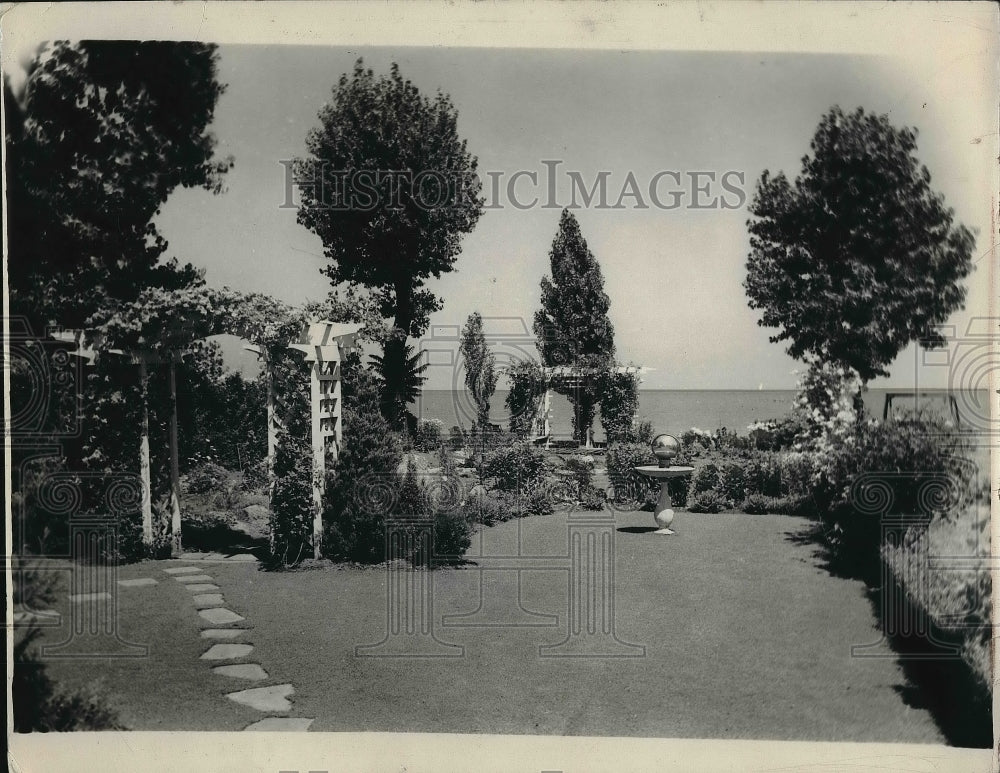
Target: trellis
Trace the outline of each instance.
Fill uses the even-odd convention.
[[[652,369],[639,366],[613,366],[605,368],[574,366],[551,366],[538,368],[542,378],[542,395],[530,419],[529,440],[534,443],[543,443],[547,449],[551,442],[551,420],[552,416],[551,397],[552,391],[563,392],[578,389],[607,374],[634,374],[638,376]],[[589,448],[593,446],[593,428],[588,428],[585,440],[585,447]],[[520,378],[524,375],[508,370],[508,375],[512,378]]]
[[[357,348],[360,326],[334,323],[326,320],[306,322],[298,338],[287,344],[288,348],[304,352],[310,365],[313,525],[314,557],[319,558],[321,548],[323,500],[327,456],[336,463],[342,440],[341,411],[341,364],[345,357]],[[142,533],[144,543],[151,545],[153,538],[151,467],[149,440],[148,384],[150,364],[169,364],[170,415],[169,430],[171,536],[171,551],[176,556],[182,548],[180,498],[176,378],[176,365],[188,351],[182,349],[118,348],[104,346],[104,337],[100,331],[69,330],[53,332],[54,339],[77,346],[73,354],[93,365],[101,355],[124,356],[139,367],[141,406],[139,473],[142,487],[141,498]],[[270,346],[261,343],[248,346],[261,360],[267,385],[268,472],[272,480],[279,422],[272,375]],[[227,333],[246,337],[251,324],[220,315],[210,334]]]

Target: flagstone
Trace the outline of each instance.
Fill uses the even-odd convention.
[[[273,717],[269,717],[258,721],[244,728],[244,731],[269,731],[304,732],[308,730],[311,724],[316,720],[309,718]]]
[[[261,711],[285,712],[291,710],[291,703],[286,699],[295,692],[292,684],[284,684],[255,688],[227,694],[226,697],[233,701]]]
[[[193,593],[204,593],[219,590],[219,586],[209,583],[196,583],[184,586]]]
[[[234,639],[252,629],[234,628],[231,629],[205,629],[200,632],[201,637],[207,639]]]
[[[211,660],[220,660],[240,658],[245,657],[251,653],[254,649],[253,645],[247,644],[233,644],[214,644],[205,652],[200,657],[200,659]]]
[[[152,578],[136,578],[138,579],[120,580],[118,581],[118,585],[125,587],[138,587],[149,586],[158,584],[158,581]]]
[[[221,625],[243,621],[244,617],[228,609],[220,607],[213,607],[215,608],[201,609],[198,613],[203,619],[214,625]]]
[[[197,608],[202,609],[212,607],[220,607],[225,604],[222,594],[200,594],[193,597],[194,602]]]
[[[177,581],[184,584],[195,583],[209,583],[214,582],[214,578],[203,574],[199,574],[197,575],[192,575],[178,576],[174,578]]]
[[[268,678],[268,674],[259,664],[253,663],[241,664],[217,666],[212,669],[214,673],[230,677],[235,678],[257,681],[263,680]]]

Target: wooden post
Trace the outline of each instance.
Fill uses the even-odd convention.
[[[178,428],[177,397],[175,365],[174,356],[170,356],[169,369],[170,406],[171,412],[169,434],[171,501],[172,554],[176,556],[180,553],[182,548],[179,469]]]
[[[142,485],[142,499],[141,504],[143,541],[147,546],[153,543],[152,509],[151,504],[151,487],[149,433],[148,387],[147,361],[144,353],[139,353],[140,383],[142,410],[140,433],[140,474]]]
[[[263,360],[267,387],[267,471],[269,486],[273,483],[277,441],[277,410],[273,376],[271,372],[269,359]]]
[[[323,492],[325,479],[325,445],[322,422],[322,386],[320,378],[322,374],[323,362],[318,359],[312,363],[311,372],[311,427],[313,466],[312,486],[313,514],[313,536],[314,558],[319,559],[322,537]]]

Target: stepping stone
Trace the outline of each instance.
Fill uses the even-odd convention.
[[[178,576],[174,578],[178,582],[186,584],[191,583],[211,583],[214,581],[212,577],[202,574],[190,575]]]
[[[118,581],[118,585],[124,587],[138,587],[149,586],[158,584],[158,581],[152,578],[138,578],[140,579],[120,580]]]
[[[200,632],[201,637],[207,639],[231,639],[235,638],[247,632],[251,629],[205,629]]]
[[[200,657],[200,659],[211,660],[218,660],[233,659],[245,657],[251,653],[254,649],[253,645],[245,644],[214,644],[205,652]]]
[[[257,681],[268,679],[268,674],[259,664],[253,663],[248,664],[226,665],[214,667],[212,672],[222,675],[235,678]]]
[[[304,732],[308,730],[315,719],[297,718],[269,717],[258,721],[244,728],[244,731],[279,731]]]
[[[220,607],[213,608],[203,609],[197,613],[205,620],[214,625],[221,625],[235,623],[246,619],[231,610]]]
[[[83,602],[103,600],[110,600],[111,598],[110,594],[106,592],[96,592],[92,593],[72,594],[69,597],[71,602]]]
[[[226,697],[236,702],[264,712],[284,712],[291,710],[291,703],[286,699],[295,692],[292,684],[288,684],[256,688],[227,694]]]
[[[243,562],[254,562],[258,560],[253,554],[245,553],[241,554],[236,554],[228,557],[226,560],[230,561]]]
[[[173,575],[179,575],[186,574],[199,573],[203,570],[198,567],[173,567],[162,570],[166,573]]]
[[[215,552],[209,552],[207,553],[187,553],[181,554],[180,558],[184,560],[216,560],[226,558],[223,554]]]
[[[201,594],[193,597],[193,599],[197,608],[202,609],[212,607],[220,607],[225,604],[222,594]]]
[[[205,593],[219,590],[219,586],[208,583],[196,583],[184,586],[193,593]]]

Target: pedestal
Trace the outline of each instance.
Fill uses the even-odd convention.
[[[677,533],[669,528],[674,519],[674,512],[672,509],[672,503],[669,491],[669,480],[662,480],[660,483],[660,494],[654,512],[654,520],[661,528],[655,531],[656,534],[673,535]]]

